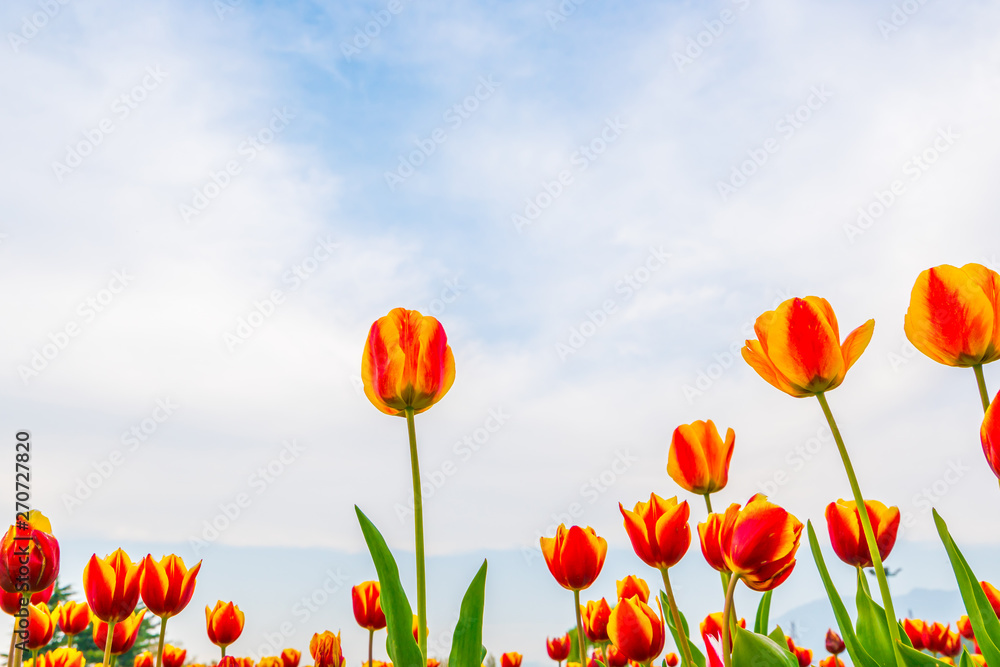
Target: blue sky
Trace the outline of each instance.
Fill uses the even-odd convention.
[[[492,557],[486,643],[495,654],[517,649],[535,666],[547,663],[542,641],[571,622],[568,600],[539,564],[522,556],[575,502],[617,555],[600,580],[601,595],[612,595],[614,580],[636,570],[616,505],[679,492],[664,472],[672,428],[706,417],[738,433],[730,484],[716,502],[722,506],[763,490],[799,517],[821,522],[824,505],[850,493],[815,401],[797,401],[767,386],[736,354],[757,316],[790,296],[820,295],[832,302],[844,333],[874,317],[872,345],[831,398],[866,493],[913,516],[900,538],[910,546],[899,587],[951,586],[924,554],[937,546],[929,506],[943,512],[961,544],[995,548],[1000,520],[990,511],[998,487],[980,452],[978,403],[972,373],[937,365],[912,351],[901,329],[910,289],[919,271],[943,263],[1000,265],[996,224],[998,8],[986,2],[805,2],[631,3],[626,9],[594,2],[220,2],[10,1],[2,6],[0,171],[0,308],[9,315],[0,354],[2,413],[9,432],[29,428],[35,440],[33,498],[66,546],[65,577],[79,577],[88,554],[128,545],[133,556],[174,552],[206,562],[194,606],[232,598],[248,613],[246,653],[327,577],[323,554],[357,581],[370,578],[352,505],[362,506],[401,555],[413,546],[406,508],[411,499],[403,422],[378,413],[357,389],[362,346],[370,323],[398,305],[439,316],[455,352],[458,378],[448,397],[417,421],[427,494],[428,548],[438,572],[455,575],[431,605],[431,631],[448,628],[461,591],[485,555]],[[289,640],[303,651],[313,631],[342,628],[350,661],[360,660],[364,644],[342,596]],[[777,606],[782,611],[822,595],[806,552]],[[172,637],[206,660],[215,656],[192,605]],[[281,561],[302,562],[281,571],[282,604],[272,603],[255,581],[278,547]],[[241,493],[252,500],[204,552],[191,545]],[[692,598],[707,599],[713,579],[695,548],[684,561]],[[502,412],[504,424],[473,451],[462,444]],[[529,625],[521,610],[528,605],[553,616]]]

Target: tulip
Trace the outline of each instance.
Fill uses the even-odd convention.
[[[835,503],[831,503],[827,506],[825,514],[833,547],[839,558],[849,565],[861,568],[871,568],[873,563],[863,531],[856,502],[840,499]],[[897,507],[887,507],[878,501],[865,500],[867,512],[878,546],[879,556],[884,562],[895,543],[900,520],[900,513]]]
[[[786,637],[786,641],[788,649],[795,657],[799,666],[800,667],[809,667],[812,661],[813,654],[812,650],[796,646],[791,637]]]
[[[366,581],[352,587],[352,598],[354,615],[358,624],[369,631],[369,667],[373,662],[373,637],[375,631],[385,628],[387,624],[380,602],[380,585],[378,581]],[[419,636],[415,640],[419,642]]]
[[[608,634],[617,649],[630,660],[645,664],[653,660],[662,652],[665,642],[664,624],[662,614],[658,616],[648,605],[636,599],[624,599],[612,610],[608,624]]]
[[[581,611],[585,636],[591,641],[597,643],[607,642],[609,640],[607,626],[611,611],[611,607],[603,597],[600,601],[588,601],[585,607],[581,607]]]
[[[547,652],[550,658],[560,663],[568,658],[571,647],[570,633],[566,633],[563,637],[549,638],[546,642],[546,646]]]
[[[966,615],[962,615],[959,619],[956,624],[958,630],[961,636],[971,641],[974,640],[974,632],[969,617]]]
[[[55,621],[48,607],[44,602],[39,604],[32,604],[28,606],[28,619],[27,638],[25,642],[26,648],[31,651],[37,651],[45,647],[52,639],[56,625]]]
[[[182,667],[186,658],[187,652],[186,650],[172,646],[168,644],[163,646],[162,659],[163,667]],[[280,663],[277,667],[281,667]]]
[[[731,427],[727,431],[724,443],[713,421],[695,421],[694,423],[677,427],[673,433],[668,456],[667,472],[672,479],[683,488],[698,495],[706,496],[724,488],[727,484],[729,466],[735,443],[735,432]]]
[[[501,667],[520,667],[523,658],[522,654],[515,652],[510,652],[502,654],[500,664],[501,662]]]
[[[690,528],[688,524],[690,509],[686,500],[678,504],[676,497],[665,500],[651,493],[649,502],[637,502],[632,512],[628,511],[620,504],[620,510],[624,518],[624,525],[637,556],[648,565],[660,570],[674,566],[684,556],[690,544]]]
[[[148,651],[143,651],[134,658],[133,667],[153,667],[155,663],[155,657]]]
[[[413,614],[411,623],[412,633],[414,637],[415,641],[419,642],[418,627],[419,629],[419,618],[417,614]],[[425,627],[424,630],[424,637],[429,636],[429,629]]]
[[[1000,394],[999,392],[986,410],[980,431],[981,441],[984,454],[994,475],[1000,478]]]
[[[243,667],[243,663],[239,659],[232,656],[223,656],[219,662],[217,663],[216,667]],[[253,667],[252,665],[249,667]]]
[[[60,551],[58,541],[53,537],[50,522],[40,511],[31,510],[26,521],[21,513],[16,523],[10,527],[0,543],[0,589],[10,593],[37,593],[49,588],[55,581],[59,571],[60,561]]]
[[[625,667],[629,662],[627,657],[612,644],[608,644],[604,653],[606,659],[605,664],[609,667]]]
[[[342,667],[346,659],[342,656],[340,635],[339,631],[336,635],[329,631],[325,631],[321,634],[315,633],[310,642],[310,652],[315,662],[315,667]]]
[[[157,667],[163,665],[164,642],[167,620],[181,612],[189,603],[193,595],[197,576],[201,566],[201,561],[188,571],[182,558],[172,554],[165,556],[157,563],[150,554],[142,562],[140,569],[140,594],[145,605],[150,612],[161,618],[160,629],[160,641],[157,657]]]
[[[95,623],[93,627],[93,639],[98,648],[108,654],[115,656],[125,653],[131,649],[135,643],[141,623],[147,610],[143,609],[115,623],[111,632],[112,638],[108,643],[109,628],[110,624],[102,621]]]
[[[287,648],[282,651],[280,658],[282,662],[282,667],[298,667],[301,657],[301,653],[297,650],[293,648]]]
[[[921,650],[928,648],[930,643],[928,630],[925,626],[924,622],[918,619],[903,619],[902,622],[903,629],[914,649]]]
[[[59,629],[67,636],[74,636],[86,630],[90,623],[91,619],[91,612],[88,604],[84,602],[67,601],[58,605],[54,612]]]
[[[256,667],[283,667],[283,664],[281,658],[277,656],[263,656],[257,663]]]
[[[650,590],[646,582],[638,576],[632,575],[628,575],[625,579],[616,581],[617,597],[619,600],[625,598],[631,598],[638,595],[642,602],[648,602]]]
[[[22,605],[23,595],[21,592],[8,592],[0,589],[0,609],[10,615],[15,615],[20,609]],[[53,595],[55,586],[55,581],[49,587],[42,591],[31,594],[27,604],[33,604],[48,603]]]
[[[206,625],[208,637],[212,643],[220,647],[223,657],[225,656],[226,648],[237,640],[242,633],[245,621],[245,614],[232,602],[224,603],[219,599],[213,609],[206,606]]]
[[[86,659],[82,652],[74,648],[61,647],[38,656],[37,660],[33,661],[32,667],[74,667],[86,667]]]
[[[1000,591],[987,581],[981,581],[980,584],[985,594],[993,609],[994,613],[1000,617]]]
[[[844,651],[846,647],[842,638],[830,628],[827,633],[825,639],[825,645],[827,652],[836,655]]]
[[[426,663],[427,667],[441,667],[441,663],[436,659],[432,658],[428,658]]]
[[[236,659],[238,667],[256,667],[254,659],[250,657],[240,657]]]
[[[710,667],[722,667],[724,663],[721,653],[720,648],[722,641],[722,620],[723,616],[722,612],[715,612],[707,616],[700,624],[700,631],[707,650]],[[741,618],[739,624],[742,629],[746,627],[746,620]]]
[[[845,664],[835,655],[831,655],[819,661],[818,667],[845,667]]]
[[[674,653],[668,653],[665,659],[665,664],[669,667],[676,667],[679,663],[679,656]]]
[[[94,617],[106,623],[116,623],[130,616],[138,603],[140,592],[140,563],[133,563],[122,549],[118,549],[112,554],[100,560],[94,553],[84,569],[83,582],[86,597]]]

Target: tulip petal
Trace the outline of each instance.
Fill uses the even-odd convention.
[[[850,333],[844,341],[841,347],[845,365],[844,373],[846,374],[866,349],[872,337],[874,328],[874,319],[869,319],[868,321]]]
[[[795,298],[781,304],[775,312],[768,334],[768,357],[774,366],[792,385],[810,393],[822,391],[828,388],[832,381],[844,374],[844,361],[835,321],[828,319],[832,311],[825,299],[813,297],[805,299]]]

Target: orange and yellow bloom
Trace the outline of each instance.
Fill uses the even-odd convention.
[[[646,564],[661,570],[675,565],[685,554],[690,545],[691,535],[688,520],[691,512],[686,500],[678,504],[676,497],[665,500],[651,493],[649,502],[638,502],[632,511],[625,510],[620,502],[620,510],[624,518],[624,525],[636,554]]]
[[[515,652],[509,652],[502,654],[500,663],[502,667],[520,667],[523,658],[522,654]]]
[[[115,656],[120,655],[130,650],[135,643],[141,623],[147,610],[143,609],[115,623],[111,641],[110,654]],[[94,623],[93,630],[93,641],[101,651],[107,651],[107,645],[109,624],[103,621]]]
[[[309,645],[311,654],[315,662],[315,667],[341,667],[345,664],[345,659],[342,654],[340,634],[339,632],[335,635],[329,631],[325,631],[322,633],[316,633],[312,638]]]
[[[672,436],[668,457],[667,473],[682,488],[699,495],[713,493],[724,488],[727,484],[729,467],[735,444],[735,431],[729,428],[724,442],[712,420],[695,422],[677,427]]]
[[[664,619],[646,604],[633,598],[621,600],[612,611],[608,624],[608,634],[615,647],[630,660],[641,663],[647,663],[657,657],[663,650],[665,644]]]
[[[362,378],[365,394],[376,408],[387,414],[403,416],[406,409],[412,409],[415,415],[430,408],[448,392],[455,380],[455,361],[444,330],[434,317],[421,315],[418,311],[396,308],[374,322],[369,332],[362,361]]]
[[[871,554],[862,528],[860,515],[855,501],[840,500],[827,506],[825,513],[832,544],[835,552],[842,561],[855,567],[870,568],[873,564]],[[866,500],[867,513],[875,536],[880,558],[884,561],[888,556],[895,543],[900,520],[900,513],[897,507],[887,507],[879,501]]]
[[[282,662],[283,667],[298,667],[301,657],[301,652],[293,648],[287,648],[282,651],[280,658]]]
[[[37,661],[31,661],[31,667],[86,667],[86,659],[82,652],[75,648],[61,647],[54,650],[39,655]]]
[[[220,599],[213,608],[206,607],[206,625],[208,637],[211,642],[224,650],[228,646],[236,641],[242,633],[245,621],[245,614],[232,602],[223,603]]]
[[[568,529],[562,523],[557,530],[556,536],[552,538],[540,537],[541,550],[551,574],[561,586],[569,590],[579,591],[588,588],[597,578],[603,566],[607,552],[607,540],[596,535],[592,527],[582,528],[574,525]]]
[[[53,535],[50,522],[40,511],[33,510],[29,512],[27,521],[20,520],[10,527],[0,542],[0,589],[12,593],[37,593],[51,587],[59,573],[60,559],[59,543]]]
[[[106,623],[118,622],[130,616],[137,606],[140,593],[140,563],[133,563],[122,549],[117,550],[101,560],[94,554],[85,567],[83,575],[83,584],[86,597],[94,617]]]
[[[163,667],[182,667],[187,656],[187,651],[184,649],[178,648],[168,644],[164,645],[162,660]]]
[[[25,643],[26,648],[31,651],[40,650],[51,642],[56,626],[55,620],[46,603],[28,604],[28,620],[27,637]]]
[[[642,602],[648,603],[650,591],[647,583],[641,578],[635,575],[628,575],[625,579],[616,581],[617,598],[620,600],[638,596]]]
[[[59,628],[63,633],[69,636],[74,636],[84,631],[89,626],[91,619],[91,612],[88,604],[84,602],[67,601],[58,605],[54,612]]]
[[[187,606],[193,596],[197,575],[201,566],[201,560],[188,571],[182,558],[172,554],[164,556],[158,563],[150,554],[142,561],[140,576],[140,592],[142,600],[151,613],[162,618],[167,618],[177,615]]]
[[[982,448],[988,463],[994,475],[1000,478],[1000,393],[998,393],[987,409],[980,430]]]
[[[588,601],[585,606],[581,606],[581,616],[584,628],[584,633],[591,642],[602,643],[608,641],[608,625],[611,609],[605,598],[598,601]]]
[[[155,657],[148,651],[143,651],[136,656],[133,662],[133,667],[152,667],[155,663]]]
[[[352,587],[352,600],[355,619],[360,626],[371,631],[380,630],[386,627],[386,619],[380,604],[380,586],[378,581],[366,581]]]
[[[911,293],[911,299],[904,321],[904,329],[907,337],[918,350],[935,361],[949,366],[966,367],[988,363],[1000,359],[1000,275],[982,265],[971,263],[958,268],[946,264],[925,270],[918,276]]]
[[[826,299],[811,296],[786,300],[773,311],[768,311],[758,317],[755,324],[756,340],[747,340],[742,352],[743,358],[761,377],[773,386],[795,397],[804,397],[834,389],[842,383],[847,372],[862,354],[870,341],[874,327],[874,320],[870,320],[850,333],[841,344],[838,324],[834,311]]]
[[[546,644],[547,653],[551,659],[560,662],[567,659],[569,655],[571,647],[570,635],[567,633],[561,637],[551,638],[547,639]]]
[[[843,661],[839,659],[836,655],[831,655],[827,657],[820,660],[817,667],[845,667]]]

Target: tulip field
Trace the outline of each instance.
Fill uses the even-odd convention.
[[[819,666],[896,667],[1000,665],[1000,590],[975,575],[948,529],[946,516],[933,517],[967,614],[960,618],[912,619],[899,615],[886,569],[900,527],[900,511],[891,500],[866,497],[851,460],[864,455],[843,439],[826,394],[843,386],[852,367],[863,359],[876,324],[870,319],[842,335],[833,306],[822,297],[791,297],[758,317],[741,356],[766,384],[790,397],[807,399],[825,419],[841,459],[843,498],[831,498],[823,516],[798,518],[760,493],[727,507],[713,506],[713,496],[741,472],[730,467],[736,442],[733,428],[722,433],[712,418],[676,426],[664,454],[666,475],[678,493],[668,499],[653,493],[630,508],[619,502],[622,529],[646,571],[617,573],[603,571],[609,543],[590,526],[564,525],[539,540],[553,585],[565,589],[565,616],[538,630],[536,641],[558,667],[794,667]],[[501,667],[520,667],[523,647],[483,646],[484,611],[488,565],[485,560],[465,592],[449,655],[430,655],[428,647],[424,512],[416,417],[446,399],[456,377],[455,359],[442,322],[413,310],[397,308],[372,323],[359,362],[365,395],[378,412],[405,422],[412,481],[416,588],[404,591],[396,560],[377,526],[356,506],[356,514],[378,579],[356,582],[351,590],[355,621],[369,634],[367,652],[344,650],[340,628],[314,628],[307,657],[291,647],[255,662],[237,648],[248,614],[235,599],[204,608],[206,636],[220,651],[211,664],[221,667],[297,667],[304,658],[316,666],[479,667],[488,659]],[[41,510],[18,511],[0,546],[0,581],[3,609],[11,618],[13,632],[7,660],[10,667],[114,667],[183,667],[187,652],[166,642],[169,619],[188,611],[203,562],[187,563],[176,554],[93,554],[85,564],[61,561],[58,531]],[[1000,478],[1000,399],[991,397],[983,367],[1000,358],[1000,274],[975,264],[931,267],[916,276],[904,324],[906,338],[929,360],[961,370],[978,389],[984,414],[979,430],[986,465]],[[770,617],[771,597],[798,567],[817,569],[839,627],[829,629],[823,646],[798,646]],[[702,619],[687,618],[671,578],[671,570],[686,557],[718,572],[717,611]],[[79,599],[64,599],[56,578],[68,568],[82,568],[83,590]],[[133,650],[146,622],[159,618],[156,648],[136,654]],[[588,599],[587,590],[602,576],[616,578],[616,599]],[[856,590],[837,590],[829,573],[836,567],[856,572]],[[735,592],[743,586],[756,594],[757,607],[736,609]],[[707,519],[692,526],[691,503],[705,504]],[[386,647],[391,664],[374,660],[375,642]],[[831,546],[838,560],[826,563],[820,546]],[[96,654],[87,659],[85,640],[92,640]]]

